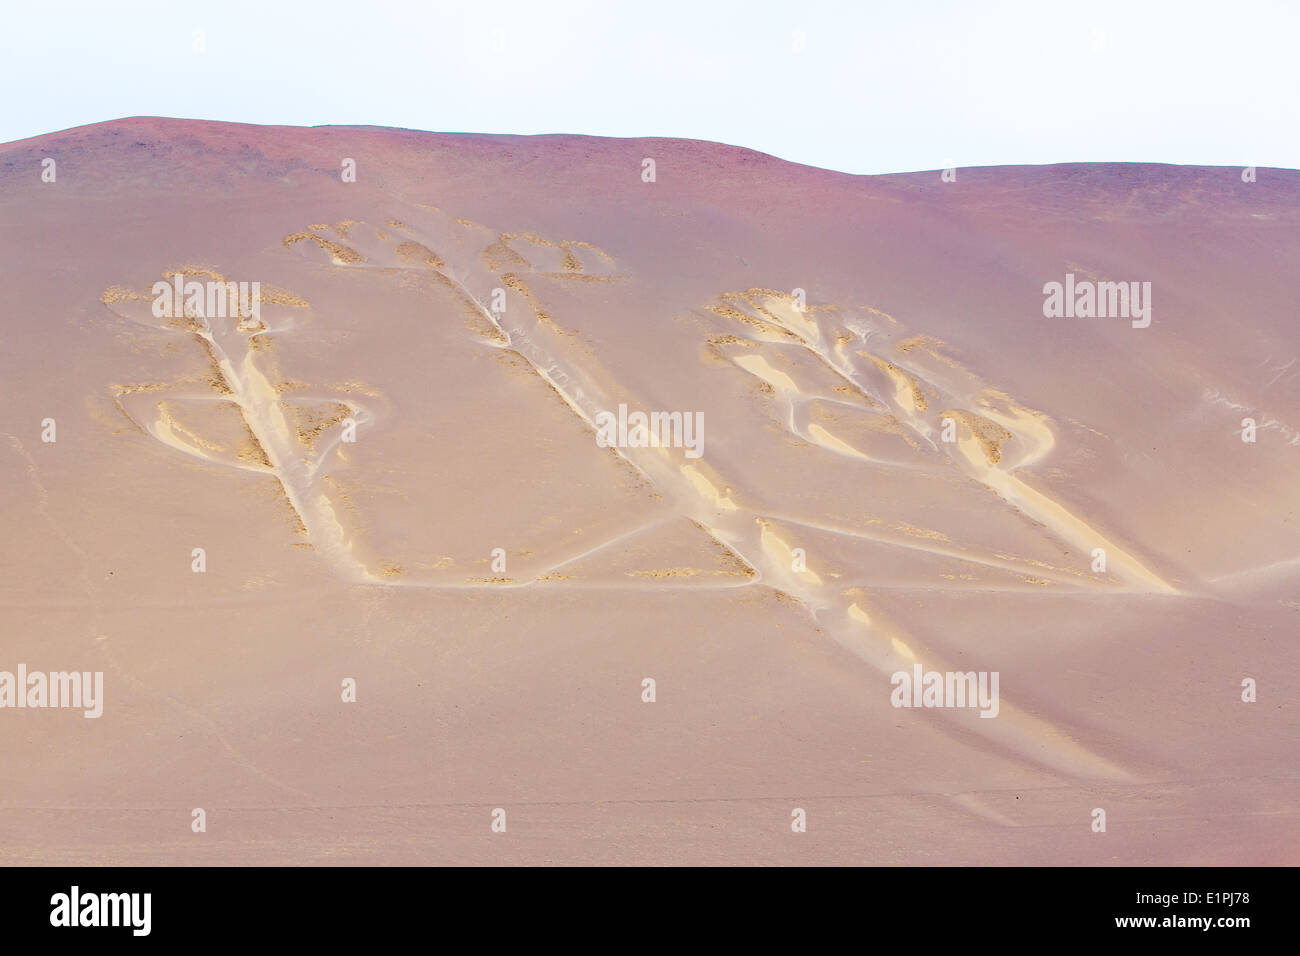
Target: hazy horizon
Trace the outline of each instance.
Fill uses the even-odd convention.
[[[788,159],[744,144],[689,137],[657,136],[615,136],[600,134],[557,131],[529,133],[487,132],[468,130],[431,130],[400,126],[386,126],[363,123],[327,123],[308,126],[204,119],[198,117],[126,115],[51,131],[0,143],[4,146],[82,129],[134,120],[153,120],[270,128],[312,130],[349,129],[422,133],[443,136],[539,138],[550,137],[586,138],[618,141],[667,140],[704,143],[749,151],[794,165],[857,176],[883,176],[935,172],[945,168],[939,166],[911,169],[901,169],[867,173],[852,173]],[[1066,160],[1038,163],[995,163],[955,167],[961,169],[990,169],[1024,167],[1075,166],[1167,166],[1193,168],[1236,168],[1237,164],[1221,164],[1123,159],[1125,160]],[[1273,166],[1254,164],[1255,169],[1300,170],[1298,166]]]
[[[722,3],[705,7],[673,1],[645,11],[577,1],[543,9],[520,3],[409,5],[385,0],[360,11],[343,2],[269,8],[238,0],[222,6],[142,2],[125,10],[75,2],[59,19],[19,6],[0,42],[0,78],[12,94],[0,124],[0,141],[10,142],[122,117],[151,116],[286,126],[367,126],[494,135],[570,135],[691,139],[739,146],[805,165],[860,175],[963,167],[1098,162],[1297,168],[1300,164],[1300,82],[1289,68],[1288,42],[1300,29],[1300,11],[1274,3],[1250,3],[1226,19],[1209,3],[1183,7],[1174,21],[1157,8],[1105,2],[1082,11],[1005,2],[989,13],[946,2],[914,10],[841,8],[812,2],[794,13]]]

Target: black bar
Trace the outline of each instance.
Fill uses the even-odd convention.
[[[567,869],[540,874],[526,869],[318,868],[12,868],[0,872],[5,941],[91,944],[153,940],[164,944],[274,940],[334,946],[349,939],[373,942],[398,933],[432,928],[450,945],[454,926],[477,935],[536,931],[539,943],[564,923],[580,935],[606,925],[630,936],[667,934],[695,922],[707,933],[753,935],[843,932],[850,939],[885,939],[901,930],[915,942],[986,946],[993,943],[1130,938],[1142,945],[1205,939],[1229,946],[1259,932],[1285,932],[1295,873],[1287,868],[1135,868],[673,869]],[[119,926],[58,926],[60,893],[70,904],[74,885],[87,919],[100,903],[87,904],[87,895],[149,893],[148,934],[143,934],[143,895],[138,910],[120,904]],[[664,946],[680,937],[663,935]]]

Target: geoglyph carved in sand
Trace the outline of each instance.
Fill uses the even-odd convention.
[[[932,473],[957,471],[997,495],[1001,507],[1031,518],[1049,536],[1083,552],[1102,546],[1110,555],[1112,574],[1103,579],[1072,567],[958,542],[907,513],[864,520],[860,526],[814,525],[739,492],[713,464],[668,446],[611,449],[719,550],[732,580],[703,587],[767,586],[803,604],[823,631],[886,674],[919,663],[942,670],[947,662],[893,624],[873,604],[861,574],[814,557],[794,559],[800,527],[843,539],[886,543],[1019,577],[1026,585],[1175,594],[1175,589],[1127,549],[1016,474],[1049,454],[1057,440],[1047,419],[989,386],[944,353],[942,343],[923,335],[905,336],[900,320],[872,307],[806,306],[790,292],[755,288],[721,295],[698,316],[710,331],[704,344],[708,364],[734,367],[753,381],[769,413],[796,444],[870,468]],[[160,323],[149,315],[142,295],[114,288],[103,299],[116,314],[198,342],[208,359],[208,369],[188,382],[118,386],[116,398],[124,413],[159,442],[209,463],[273,475],[297,518],[300,535],[338,572],[353,582],[411,587],[565,586],[566,569],[635,534],[655,530],[659,520],[603,541],[521,580],[428,574],[423,578],[359,559],[322,473],[344,442],[346,429],[371,426],[380,397],[359,386],[324,388],[281,382],[266,340],[289,332],[305,302],[288,293],[263,293],[270,316],[266,323],[205,316],[199,308]],[[613,258],[589,243],[498,231],[457,219],[464,238],[451,250],[398,219],[377,226],[345,219],[285,236],[283,247],[325,259],[334,267],[431,278],[457,302],[465,326],[483,347],[504,351],[541,378],[594,434],[596,415],[617,405],[606,370],[531,288],[535,278],[590,282],[620,282]],[[1124,770],[1073,742],[1061,731],[1005,702],[995,728],[975,721],[978,732],[1057,768],[1109,779],[1125,779]],[[701,568],[670,567],[627,572],[630,586],[657,586],[666,578],[693,578]],[[504,310],[488,297],[503,290],[527,308]],[[188,269],[181,273],[224,281],[211,270]],[[1049,737],[1054,742],[1048,752],[1034,745]]]

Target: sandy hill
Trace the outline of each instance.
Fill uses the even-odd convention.
[[[1300,594],[1300,375],[1294,271],[1300,256],[1300,172],[1121,164],[1005,167],[862,178],[795,165],[743,149],[698,141],[440,134],[364,127],[285,128],[132,117],[0,146],[4,319],[2,669],[104,671],[104,714],[0,709],[0,858],[13,862],[304,862],[1295,863]],[[893,707],[891,675],[922,670],[998,673],[1001,703],[993,720],[973,709]],[[1132,290],[1134,314],[1045,316],[1045,284]],[[655,440],[597,441],[601,426],[620,411],[665,414]],[[246,315],[208,294],[243,287]],[[808,833],[790,832],[793,808],[807,810]],[[207,810],[208,832],[190,832],[194,807]],[[507,834],[489,829],[495,807],[509,814]],[[1258,702],[1242,702],[1243,679],[1258,681]],[[1107,833],[1091,831],[1093,809],[1107,810]],[[159,314],[160,287],[183,293]]]

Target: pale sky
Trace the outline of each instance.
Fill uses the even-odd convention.
[[[78,0],[56,5],[16,1],[6,6],[0,40],[0,142],[135,114],[288,125],[361,124],[444,131],[686,137],[742,145],[798,162],[859,174],[963,166],[1090,161],[1129,161],[1300,167],[1300,77],[1295,46],[1300,34],[1300,4],[1277,2],[888,2],[711,2],[704,0],[461,2],[227,0],[221,3]]]

